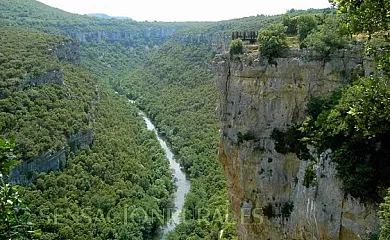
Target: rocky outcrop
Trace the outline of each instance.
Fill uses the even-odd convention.
[[[60,44],[56,46],[52,49],[48,49],[50,57],[55,60],[71,63],[75,65],[80,65],[80,43],[75,41],[68,41],[70,42]],[[40,87],[46,84],[53,84],[66,87],[64,83],[64,72],[60,69],[55,69],[53,70],[49,70],[37,76],[31,76],[26,79],[18,88],[18,90],[23,90],[31,86],[35,86]]]
[[[71,41],[67,43],[60,43],[62,44],[56,46],[54,49],[50,49],[51,54],[53,58],[57,59],[60,61],[67,62],[71,63],[75,65],[79,65],[80,63],[80,43],[76,41]]]
[[[192,33],[187,33],[189,34],[181,35],[175,35],[174,39],[178,42],[184,45],[191,45],[195,44],[206,43],[211,44],[212,48],[213,51],[218,52],[222,52],[227,50],[228,49],[231,42],[231,35],[229,35],[225,33],[209,33],[211,34],[200,33],[196,34]]]
[[[95,137],[93,129],[90,129],[85,132],[82,132],[74,135],[68,139],[68,144],[72,152],[76,153],[87,148],[88,147],[93,143]]]
[[[64,86],[64,72],[61,70],[53,70],[44,73],[38,76],[31,77],[29,78],[24,82],[19,90],[23,90],[29,86],[36,86],[40,87],[46,84],[53,84],[61,86]]]
[[[131,47],[135,47],[145,45],[147,45],[151,43],[155,45],[160,45],[166,41],[171,38],[177,29],[176,27],[160,27],[162,28],[154,27],[146,28],[139,30],[134,30],[132,31],[125,29],[122,31],[90,31],[86,32],[80,31],[74,31],[68,32],[68,36],[81,42],[107,41],[113,42],[126,40],[124,45]]]
[[[308,188],[303,185],[304,174],[311,163],[300,159],[294,154],[280,154],[275,149],[275,142],[269,137],[275,128],[284,129],[305,119],[306,104],[311,97],[324,96],[348,82],[355,71],[365,70],[366,74],[370,74],[371,61],[362,57],[359,51],[343,50],[335,53],[325,59],[320,54],[304,50],[290,50],[281,58],[274,59],[271,63],[255,54],[246,54],[238,56],[218,55],[213,63],[217,78],[216,86],[219,92],[220,135],[219,156],[227,178],[229,196],[236,221],[239,238],[247,240],[262,239],[276,240],[281,239],[358,239],[365,234],[378,232],[378,218],[376,214],[377,209],[375,205],[363,204],[357,199],[345,195],[341,189],[342,185],[337,178],[335,165],[331,160],[332,154],[330,150],[316,156],[317,162],[312,168],[316,179]]]
[[[34,173],[48,172],[53,171],[58,171],[64,169],[66,165],[66,153],[65,149],[61,149],[63,150],[53,152],[49,151],[41,156],[38,157],[28,162],[23,162],[19,165],[11,169],[9,177],[9,182],[19,185],[26,185],[32,182],[34,178]]]
[[[35,180],[34,174],[37,173],[56,171],[62,170],[66,167],[68,154],[70,152],[77,153],[85,149],[93,144],[94,138],[94,132],[92,128],[88,130],[77,134],[73,136],[68,139],[68,143],[63,149],[55,151],[51,150],[40,156],[30,160],[31,161],[24,161],[19,165],[11,169],[8,181],[14,184],[21,185],[26,185],[30,183]]]

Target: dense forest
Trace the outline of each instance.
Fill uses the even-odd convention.
[[[229,39],[232,31],[260,31],[258,41],[260,52],[271,61],[282,54],[284,49],[291,47],[314,49],[326,57],[334,51],[353,45],[362,39],[350,36],[367,30],[364,24],[347,25],[344,21],[360,19],[358,8],[353,15],[337,15],[334,8],[321,10],[311,9],[307,11],[291,10],[282,15],[268,16],[262,15],[212,23],[169,23],[97,18],[67,13],[32,0],[17,0],[0,2],[0,138],[10,141],[0,141],[1,174],[7,175],[14,159],[29,162],[45,153],[65,149],[67,160],[64,171],[44,173],[31,173],[32,184],[17,188],[1,180],[1,199],[10,200],[12,205],[2,204],[0,208],[5,214],[0,219],[0,239],[154,239],[157,228],[163,223],[153,215],[164,216],[164,209],[172,208],[172,198],[175,188],[169,164],[154,134],[146,129],[143,119],[138,115],[137,108],[144,110],[169,144],[191,180],[191,189],[186,198],[182,222],[173,231],[166,235],[165,239],[237,239],[230,211],[225,179],[217,158],[218,136],[217,96],[210,64],[215,54],[223,50],[223,46],[212,46],[212,38]],[[389,131],[388,107],[389,91],[384,79],[362,79],[356,73],[356,80],[327,99],[314,99],[309,103],[309,119],[290,132],[321,149],[332,147],[341,154],[339,159],[351,156],[346,165],[340,160],[340,177],[345,182],[346,190],[359,197],[381,201],[385,187],[375,177],[376,165],[360,161],[356,156],[361,153],[352,150],[359,148],[367,150],[362,154],[373,156],[374,161],[388,155],[385,143],[379,152],[374,149],[378,142],[387,143]],[[370,50],[377,62],[379,70],[386,72],[389,68],[388,59],[372,50],[382,47],[388,54],[388,39],[370,32],[375,44]],[[84,149],[73,151],[69,139],[90,129],[94,131],[94,142]],[[61,54],[63,48],[77,47],[80,43],[80,58]],[[388,231],[388,196],[382,210],[383,232]],[[297,146],[281,146],[300,155],[305,150],[300,141]],[[282,142],[282,136],[290,136],[280,131],[276,141]],[[367,109],[376,120],[365,118]],[[368,104],[360,105],[355,102],[357,97]],[[245,51],[238,42],[237,54]],[[136,100],[136,106],[129,103],[128,99]],[[385,26],[374,31],[389,30]],[[337,1],[341,9],[345,2]],[[125,96],[114,95],[114,90]]]
[[[49,150],[60,149],[71,136],[88,129],[94,114],[96,79],[88,72],[81,69],[69,62],[61,61],[55,53],[57,48],[71,43],[69,39],[45,34],[32,30],[5,27],[0,30],[2,43],[0,47],[1,57],[0,66],[1,70],[0,115],[1,128],[0,137],[5,139],[14,136],[17,140],[16,147],[20,158],[27,161],[44,153]],[[51,84],[43,84],[47,82]]]

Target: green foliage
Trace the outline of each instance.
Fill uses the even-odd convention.
[[[284,218],[289,218],[294,208],[293,202],[291,201],[287,201],[282,204],[281,211],[281,216]]]
[[[7,175],[12,167],[18,164],[18,160],[17,162],[14,158],[13,151],[14,145],[15,147],[14,139],[8,140],[4,140],[0,139],[0,174],[5,175]]]
[[[66,145],[68,138],[88,128],[94,128],[95,132],[94,146],[77,155],[68,152],[67,167],[63,172],[36,175],[37,182],[19,191],[24,194],[24,201],[31,211],[28,218],[43,230],[40,239],[110,239],[115,237],[123,239],[146,239],[153,235],[156,228],[162,224],[156,217],[152,218],[152,214],[162,214],[163,209],[170,208],[174,189],[169,166],[154,134],[146,130],[143,120],[139,117],[135,108],[130,106],[125,99],[116,97],[104,90],[107,86],[102,83],[99,90],[93,74],[71,64],[59,61],[55,56],[54,52],[57,47],[69,42],[68,38],[52,36],[34,30],[1,28],[0,46],[1,90],[0,102],[1,136],[5,137],[14,136],[18,140],[14,151],[26,161],[47,151],[59,149]],[[90,70],[103,81],[119,76],[124,76],[124,72],[135,68],[144,59],[139,56],[140,49],[129,51],[121,45],[111,45],[107,43],[88,43],[82,51],[84,59],[81,65]],[[64,86],[49,83],[42,86],[34,86],[25,83],[30,79],[43,74],[52,69],[61,69],[64,74]],[[24,222],[23,207],[16,199],[20,199],[15,187],[5,184],[2,189],[12,201],[14,209],[19,210],[15,217]],[[20,225],[15,231],[19,232],[32,229]],[[3,168],[10,165],[3,162],[5,155],[1,155]],[[134,213],[136,208],[141,211],[136,217]],[[149,215],[143,219],[142,210]],[[127,210],[128,216],[127,223],[124,215]]]
[[[88,41],[106,41],[113,43],[120,41],[125,40],[124,45],[135,47],[160,45],[172,36],[169,34],[164,35],[154,34],[148,34],[149,33],[169,32],[173,29],[178,30],[191,25],[198,25],[198,23],[177,23],[155,22],[137,22],[132,20],[110,19],[105,19],[95,18],[84,15],[68,13],[59,9],[50,7],[34,0],[15,0],[13,1],[3,1],[0,7],[0,25],[14,27],[22,26],[27,28],[39,30],[39,31],[58,35],[69,36],[79,39],[84,39]],[[119,33],[124,33],[131,34],[131,37],[123,38],[124,35]],[[104,36],[100,33],[104,32]]]
[[[234,39],[236,40],[232,40],[231,44],[230,42],[229,50],[230,54],[242,54],[243,52],[243,43],[241,39]]]
[[[346,87],[339,93],[335,93],[326,100],[317,100],[308,107],[309,111],[312,115],[303,124],[302,128],[309,142],[316,146],[320,153],[326,149],[331,148],[334,152],[333,160],[337,163],[338,175],[343,182],[343,187],[346,192],[356,197],[376,199],[378,193],[377,188],[379,184],[387,186],[387,180],[383,178],[385,174],[381,166],[387,162],[389,157],[389,151],[387,147],[389,141],[390,127],[389,123],[390,113],[388,108],[390,99],[390,91],[384,79],[362,78],[353,83],[351,86]],[[322,111],[319,115],[317,111],[313,111],[313,106],[321,107]]]
[[[357,81],[345,90],[345,91],[337,106],[327,116],[328,130],[325,134],[329,136],[334,136],[340,134],[357,139],[361,139],[366,138],[371,139],[390,130],[390,110],[388,107],[390,104],[390,91],[385,80],[383,79],[376,79],[372,78],[363,78]]]
[[[26,237],[34,235],[38,236],[38,231],[33,229],[33,224],[28,221],[28,217],[26,213],[29,210],[22,201],[19,192],[18,187],[8,183],[5,183],[4,178],[15,163],[13,152],[13,148],[14,144],[12,139],[11,141],[0,140],[0,177],[0,239],[13,239],[21,237]]]
[[[329,97],[323,98],[311,98],[309,102],[307,104],[307,112],[311,119],[313,120],[317,120],[318,116],[323,112],[328,111],[334,106],[338,104],[339,101],[342,96],[342,92],[341,89],[337,89],[331,93]]]
[[[286,28],[285,33],[289,36],[293,36],[297,35],[298,31],[298,17],[292,17],[288,14],[285,14],[283,17],[283,24]]]
[[[314,180],[316,176],[316,175],[314,171],[314,164],[310,164],[305,170],[304,178],[303,180],[303,184],[306,188],[310,188],[308,187],[312,186]]]
[[[296,153],[298,157],[299,158],[303,160],[309,160],[312,158],[307,148],[305,143],[301,140],[304,136],[304,135],[299,129],[299,127],[295,126],[290,126],[286,131],[282,131],[275,128],[272,132],[271,135],[271,140],[272,138],[275,142],[275,150],[280,153],[284,154],[289,153]]]
[[[136,99],[137,104],[149,115],[162,135],[168,140],[176,157],[185,169],[192,182],[191,189],[186,198],[184,215],[186,220],[178,225],[175,230],[167,235],[165,239],[217,239],[220,231],[224,230],[223,239],[233,239],[235,235],[234,224],[231,218],[226,221],[225,217],[229,212],[226,184],[222,170],[218,162],[217,155],[218,134],[217,117],[214,110],[217,97],[212,74],[207,67],[207,63],[211,61],[214,55],[211,49],[211,45],[207,43],[199,43],[186,46],[174,41],[169,41],[147,59],[145,65],[132,73],[129,77],[116,84],[126,90],[126,94]],[[207,213],[199,215],[199,211]]]
[[[344,27],[345,25],[335,16],[329,16],[323,25],[319,26],[317,30],[313,31],[303,40],[302,45],[308,48],[313,49],[321,53],[325,56],[327,56],[331,53],[346,46],[347,40],[343,35],[345,31]]]
[[[102,90],[100,102],[98,108],[98,115],[93,126],[95,130],[95,139],[93,147],[82,152],[68,159],[67,168],[61,172],[42,173],[37,176],[37,182],[24,189],[25,195],[25,200],[32,212],[30,218],[42,231],[41,239],[111,239],[115,237],[121,239],[149,239],[154,233],[157,227],[163,224],[155,215],[162,215],[163,211],[172,207],[172,197],[174,186],[171,178],[172,172],[169,168],[169,164],[153,132],[146,130],[144,121],[138,114],[135,107],[128,103],[127,99],[115,96],[110,92]]]
[[[23,161],[39,156],[49,150],[59,149],[64,147],[68,138],[89,128],[89,124],[94,111],[94,100],[95,80],[90,74],[71,64],[59,61],[55,56],[54,52],[57,47],[69,42],[69,39],[45,34],[32,30],[4,28],[0,30],[0,51],[3,55],[0,65],[0,83],[2,87],[0,91],[0,123],[3,130],[0,134],[0,137],[5,138],[15,137],[17,143],[15,149]],[[57,68],[61,68],[64,75],[64,86],[48,83],[41,86],[27,83],[35,77],[35,73],[43,73]]]
[[[284,31],[284,26],[281,24],[271,24],[268,28],[263,30],[259,32],[258,39],[259,45],[260,43],[260,48],[261,54],[269,59],[281,56],[281,55],[283,51],[287,47],[286,38]]]
[[[381,30],[388,30],[390,25],[390,4],[388,0],[380,0],[376,1],[368,0],[330,0],[333,4],[337,6],[339,12],[347,14],[348,19],[348,23],[351,29],[355,33],[363,33],[367,32],[371,34]]]
[[[92,126],[95,130],[95,141],[93,147],[75,155],[69,153],[67,167],[63,172],[39,174],[35,183],[24,189],[26,201],[32,211],[30,218],[42,229],[41,239],[150,239],[154,232],[161,223],[151,217],[143,222],[142,213],[135,213],[134,209],[142,209],[149,213],[154,210],[160,215],[164,208],[171,207],[171,199],[174,189],[168,164],[154,135],[147,131],[135,108],[125,103],[126,99],[112,96],[106,89],[108,81],[122,93],[137,99],[137,104],[147,112],[163,135],[167,138],[192,180],[192,187],[185,204],[185,220],[166,239],[217,239],[223,229],[223,239],[236,239],[233,219],[225,219],[229,212],[225,179],[217,159],[218,127],[214,110],[217,97],[214,87],[213,77],[207,66],[213,56],[209,42],[187,39],[190,44],[182,44],[182,37],[190,33],[222,33],[234,30],[256,30],[281,20],[281,16],[259,16],[215,23],[139,23],[134,21],[106,20],[67,13],[44,5],[36,1],[14,0],[0,4],[0,25],[10,27],[1,35],[0,56],[2,88],[0,119],[5,131],[0,132],[6,137],[14,134],[18,141],[15,148],[26,159],[36,156],[48,150],[59,148],[74,134]],[[70,40],[30,30],[26,31],[15,27],[24,27],[83,39],[81,67],[91,71],[93,75],[79,68],[52,57],[49,50]],[[35,77],[54,69],[62,69],[65,77],[65,86],[47,84],[41,87],[31,86],[19,90],[18,86],[28,77]],[[158,33],[174,31],[180,41],[168,42],[159,49],[160,45],[172,36]],[[125,209],[132,218],[125,222]],[[199,208],[211,214],[197,214]],[[305,11],[295,11],[291,16],[297,16]],[[98,89],[94,78],[101,80]],[[128,33],[134,37],[121,38]]]
[[[389,37],[386,32],[379,32],[374,34],[373,34],[371,39],[370,41],[366,43],[366,47],[365,51],[366,55],[367,55],[373,58],[376,64],[377,71],[378,70],[382,73],[388,77],[390,77],[390,41]]]
[[[379,214],[381,222],[381,227],[380,240],[386,240],[390,238],[390,191],[389,189],[385,197],[384,198],[384,202],[380,204],[380,209]]]
[[[298,17],[298,39],[301,45],[301,47],[304,47],[303,41],[305,40],[307,36],[315,30],[317,26],[317,23],[315,17],[312,15],[303,15]]]

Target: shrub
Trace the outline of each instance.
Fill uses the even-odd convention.
[[[310,165],[306,168],[303,181],[303,185],[308,188],[312,185],[314,180],[316,176],[315,172],[314,171],[314,164],[312,164]]]
[[[229,48],[230,50],[230,54],[242,54],[243,52],[243,43],[241,39],[234,39],[236,40],[232,40],[232,41]]]
[[[268,58],[269,60],[275,57],[279,57],[282,53],[285,48],[287,48],[286,37],[284,27],[282,24],[271,24],[268,28],[263,30],[259,32],[258,39],[260,46],[260,50],[262,55]]]
[[[285,32],[287,35],[292,36],[296,35],[298,31],[298,24],[297,17],[293,17],[293,18],[287,14],[283,16],[283,25],[286,27]]]
[[[379,214],[381,222],[381,229],[380,240],[383,240],[390,239],[390,189],[389,189],[387,194],[385,198],[384,197],[384,202],[380,204],[380,209]]]
[[[264,208],[263,206],[262,212],[263,210],[263,215],[267,217],[269,219],[270,219],[276,216],[274,208],[272,204],[270,203],[268,203]]]
[[[239,144],[245,142],[243,141],[247,141],[256,140],[256,136],[252,133],[251,132],[247,132],[243,134],[240,132],[238,132],[237,135],[237,140],[238,138],[237,143]]]
[[[286,131],[281,131],[275,128],[271,134],[271,140],[272,138],[275,142],[275,150],[280,153],[284,154],[289,153],[296,153],[298,157],[299,158],[303,160],[308,160],[312,158],[307,148],[305,143],[301,140],[304,136],[302,132],[300,130],[300,125],[296,125],[298,126],[293,126],[289,127]]]
[[[301,44],[301,48],[302,47],[305,45],[302,45],[303,42],[306,38],[317,26],[317,24],[314,16],[312,15],[303,15],[298,18],[298,39]]]
[[[336,17],[332,18],[328,18],[324,25],[320,26],[318,30],[312,32],[303,40],[302,45],[308,48],[311,48],[321,53],[325,56],[327,56],[331,53],[346,46],[347,40],[345,36],[345,31],[344,27],[345,25],[340,22]]]
[[[383,167],[390,161],[390,150],[388,147],[390,143],[390,108],[390,90],[384,79],[362,78],[354,82],[352,85],[345,88],[340,93],[336,93],[324,100],[318,100],[309,107],[309,110],[313,116],[304,122],[302,129],[307,139],[321,152],[329,148],[334,152],[332,159],[337,165],[338,177],[342,180],[344,191],[355,197],[359,197],[365,199],[378,200],[378,194],[377,190],[379,186],[387,186],[389,183],[388,179],[383,177],[388,174]],[[313,111],[314,106],[320,106],[322,111]]]
[[[281,213],[281,214],[283,218],[287,218],[290,217],[291,213],[293,210],[294,206],[292,201],[287,201],[282,204]]]

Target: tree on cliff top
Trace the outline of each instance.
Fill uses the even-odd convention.
[[[229,48],[230,50],[230,54],[239,54],[243,53],[243,43],[241,39],[234,39],[236,40],[232,40],[232,41]]]
[[[298,39],[300,43],[301,46],[303,46],[302,44],[303,42],[310,33],[317,27],[317,23],[315,17],[312,15],[303,15],[298,18]]]
[[[283,51],[287,46],[286,40],[285,29],[283,25],[281,24],[271,24],[268,28],[263,30],[259,32],[258,39],[259,45],[260,43],[260,48],[261,54],[269,59],[276,57],[279,57]]]

